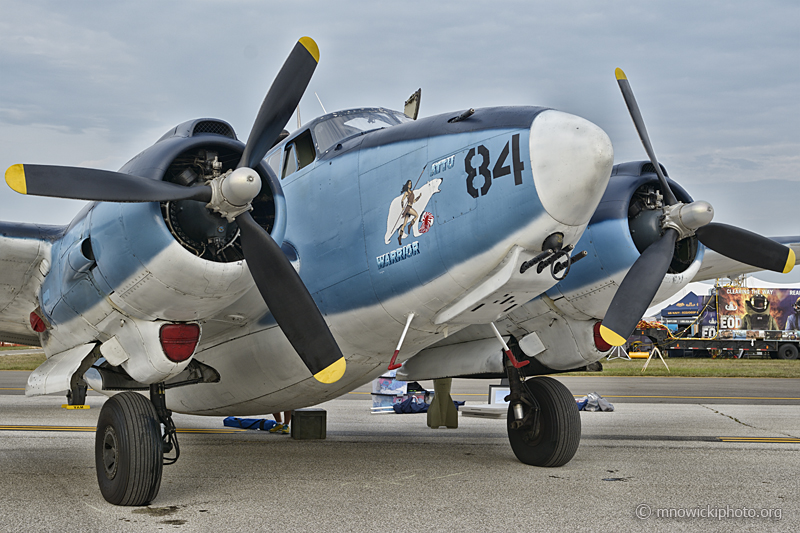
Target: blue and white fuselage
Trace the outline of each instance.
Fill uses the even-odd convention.
[[[267,379],[274,391],[254,398],[252,391],[241,395],[246,403],[237,407],[248,412],[267,412],[285,404],[307,405],[338,396],[383,372],[409,313],[416,314],[403,348],[407,357],[467,325],[499,318],[515,305],[505,292],[501,306],[492,303],[493,293],[487,294],[466,312],[486,301],[483,310],[471,317],[456,316],[441,324],[437,319],[491,274],[516,247],[515,268],[541,251],[543,239],[554,232],[563,232],[565,243],[577,242],[606,187],[612,159],[611,143],[600,129],[579,118],[539,108],[478,110],[467,122],[450,124],[447,115],[399,125],[352,138],[325,152],[313,163],[282,180],[288,218],[285,240],[297,253],[300,272],[348,359],[348,369],[342,381],[330,386],[314,382],[300,363],[290,364],[291,350],[277,327],[256,322],[247,327],[259,340],[244,335],[201,350],[197,357],[217,369],[224,378],[210,387],[224,387],[226,370],[263,364],[265,375],[237,376],[236,391],[252,379],[253,392]],[[515,292],[517,306],[542,293],[556,282],[548,275],[530,274],[502,285],[502,290]],[[414,191],[417,221],[386,238],[397,222],[392,208],[410,179]],[[175,394],[195,412],[211,408],[202,387]],[[557,128],[573,128],[578,123],[586,135],[572,136]],[[583,160],[566,169],[561,162],[577,155]],[[276,375],[274,368],[294,368],[291,376]],[[224,313],[251,315],[235,305]],[[570,195],[576,200],[564,209],[561,203]],[[552,132],[566,136],[563,146]],[[297,134],[275,149],[279,153]]]
[[[175,388],[168,396],[170,408],[180,412],[215,414],[264,413],[316,404],[358,387],[383,372],[410,312],[415,314],[400,357],[405,359],[467,327],[508,319],[550,290],[549,300],[558,300],[549,270],[520,272],[521,264],[539,254],[548,235],[562,234],[563,244],[582,249],[579,243],[606,190],[614,159],[610,140],[600,128],[581,118],[545,108],[482,108],[464,120],[452,121],[456,113],[412,121],[384,109],[355,110],[322,116],[276,145],[257,169],[269,191],[271,211],[268,229],[292,261],[326,319],[348,363],[344,377],[333,385],[314,381],[269,313],[242,260],[209,260],[187,244],[162,204],[90,204],[42,256],[44,279],[36,298],[49,329],[39,334],[45,353],[62,367],[72,367],[99,343],[107,360],[141,383],[159,382],[179,374],[189,362],[171,363],[159,353],[158,326],[167,322],[197,322],[202,336],[193,358],[219,372],[220,381]],[[234,138],[191,131],[198,121],[177,127],[121,170],[153,179],[169,179],[176,164],[198,150],[239,153],[243,146]],[[339,134],[339,138],[320,126],[335,119],[339,125],[372,117],[394,117],[384,127]],[[64,380],[41,378],[29,385],[29,393],[52,393]],[[624,266],[600,277],[624,275]],[[50,368],[50,378],[59,375],[59,368]]]

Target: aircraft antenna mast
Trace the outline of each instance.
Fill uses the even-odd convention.
[[[324,114],[327,114],[327,112],[323,104],[322,103],[320,98],[316,92],[314,93],[318,100],[322,108]]]

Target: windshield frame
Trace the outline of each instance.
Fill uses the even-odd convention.
[[[331,113],[318,118],[308,125],[312,132],[318,152],[320,156],[328,152],[343,141],[374,131],[414,121],[400,112],[382,108],[359,108]],[[347,124],[357,119],[369,117],[368,123],[374,123],[375,127],[364,127],[364,123],[356,124]],[[349,127],[349,131],[343,130]],[[329,138],[325,139],[326,134]]]
[[[386,126],[356,132],[351,135],[340,138],[335,141],[324,150],[320,149],[320,143],[315,130],[318,125],[340,117],[354,116],[369,114],[382,114],[393,118],[397,121],[391,127],[414,121],[411,118],[398,111],[380,107],[372,107],[368,108],[357,108],[333,112],[316,118],[294,131],[280,142],[271,148],[264,158],[266,161],[270,161],[278,151],[281,155],[277,158],[278,168],[270,167],[279,177],[282,173],[283,167],[284,151],[288,143],[293,143],[303,132],[310,131],[316,152],[315,162],[332,150],[339,144],[349,139],[382,129]]]

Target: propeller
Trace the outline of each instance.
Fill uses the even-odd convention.
[[[625,73],[618,67],[615,72],[617,81],[630,114],[646,152],[657,173],[664,198],[663,216],[661,223],[663,232],[660,238],[648,246],[632,266],[621,283],[607,311],[600,328],[601,337],[612,346],[621,346],[633,332],[640,319],[655,296],[671,263],[676,242],[694,234],[702,244],[724,256],[762,269],[785,273],[791,271],[797,261],[794,252],[789,248],[763,236],[734,226],[712,222],[713,208],[708,202],[698,201],[687,204],[677,200],[658,162],[637,103]]]
[[[236,170],[210,182],[206,185],[189,187],[116,172],[82,168],[38,165],[14,165],[6,171],[6,181],[12,189],[23,194],[109,202],[160,202],[191,199],[203,202],[239,226],[242,248],[249,269],[260,293],[290,343],[317,380],[324,383],[332,383],[341,378],[347,366],[344,357],[315,302],[298,274],[278,245],[250,214],[250,204],[262,186],[255,168],[276,140],[302,98],[319,60],[319,50],[313,39],[304,36],[296,44],[269,89],[259,110]]]
[[[138,176],[103,170],[75,167],[43,165],[15,164],[8,168],[5,174],[7,184],[18,193],[30,195],[85,200],[90,201],[131,202],[175,201],[189,199],[207,202],[211,200],[212,192],[210,187],[188,187],[164,181],[158,181]]]

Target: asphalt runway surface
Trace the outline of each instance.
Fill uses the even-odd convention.
[[[584,396],[591,392],[596,392],[613,402],[618,401],[645,403],[670,403],[749,404],[800,405],[800,379],[768,378],[682,378],[660,377],[616,377],[588,374],[584,376],[554,376],[567,386],[575,396]],[[453,383],[452,398],[458,401],[488,402],[488,384],[500,384],[499,380],[456,379]],[[0,371],[0,395],[23,395],[29,371]],[[368,384],[345,395],[341,399],[358,400],[369,399],[372,385]],[[433,390],[433,381],[422,381],[421,386]],[[99,395],[89,390],[90,395]]]
[[[25,398],[12,389],[0,393],[0,531],[162,531],[455,531],[611,530],[796,531],[800,529],[797,470],[800,448],[800,421],[797,406],[799,380],[660,378],[605,378],[584,376],[563,378],[575,395],[595,390],[615,403],[615,412],[582,412],[583,439],[574,459],[564,467],[548,469],[524,466],[516,460],[507,442],[505,420],[460,417],[458,430],[430,430],[425,424],[425,415],[371,415],[369,395],[350,394],[321,406],[328,412],[327,439],[318,441],[294,441],[290,436],[225,428],[220,417],[175,416],[183,454],[177,464],[165,467],[160,493],[149,507],[125,508],[107,504],[98,491],[94,465],[94,425],[105,397],[89,396],[90,411],[66,411],[61,396]],[[471,406],[486,403],[487,382],[457,379],[452,389]],[[3,387],[19,383],[16,373],[0,372]],[[727,400],[748,396],[774,400]]]

